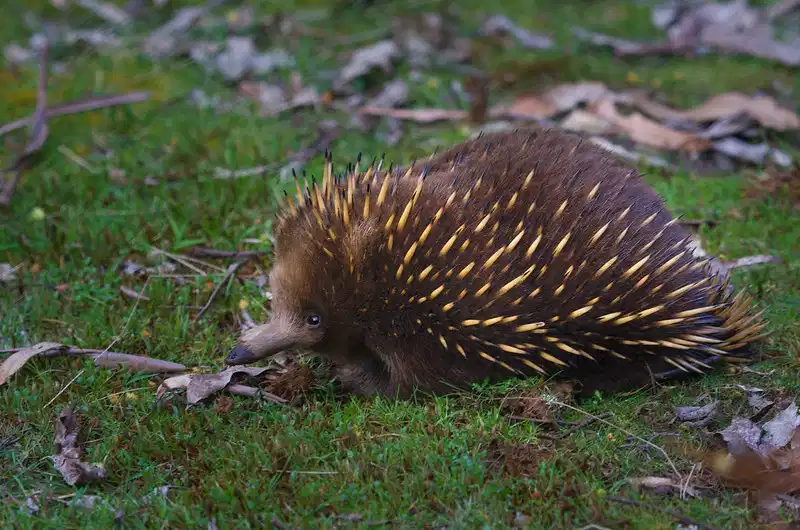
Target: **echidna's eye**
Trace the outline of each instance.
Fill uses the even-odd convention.
[[[306,318],[306,324],[310,327],[314,328],[318,327],[321,323],[321,319],[319,315],[315,314],[309,314]]]

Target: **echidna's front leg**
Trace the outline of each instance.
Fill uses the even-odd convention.
[[[346,352],[340,352],[336,355],[331,357],[334,363],[334,375],[348,391],[358,395],[368,396],[378,394],[383,394],[390,383],[390,373],[385,363],[362,345],[348,347]]]

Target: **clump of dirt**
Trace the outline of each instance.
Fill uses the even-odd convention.
[[[267,391],[284,399],[291,403],[295,403],[311,390],[316,382],[316,377],[312,368],[310,365],[299,362],[295,356],[289,356],[282,367],[274,371],[270,371],[265,378],[263,388]]]
[[[502,410],[509,416],[517,418],[532,420],[541,423],[554,423],[549,405],[545,400],[540,392],[536,391],[529,391],[516,396],[509,397],[503,401]]]
[[[534,477],[538,475],[540,463],[552,459],[555,454],[552,449],[531,444],[516,444],[503,442],[495,439],[490,442],[487,454],[486,463],[489,470],[507,477]]]
[[[538,423],[555,423],[552,413],[554,407],[549,403],[550,397],[562,402],[570,402],[574,390],[572,385],[567,382],[560,382],[540,389],[532,389],[507,398],[503,402],[503,410],[508,416],[534,421]]]

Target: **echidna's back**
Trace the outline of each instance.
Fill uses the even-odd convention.
[[[441,154],[426,163],[430,171],[405,229],[389,228],[393,249],[383,256],[391,263],[381,281],[399,316],[392,319],[393,333],[401,329],[411,351],[424,351],[425,370],[438,373],[480,371],[488,365],[506,371],[550,373],[569,369],[615,377],[599,368],[630,367],[647,374],[644,362],[652,363],[654,372],[668,368],[699,371],[706,366],[703,360],[722,353],[729,346],[718,326],[727,314],[712,309],[718,290],[686,244],[689,235],[672,217],[655,191],[630,167],[590,143],[562,133],[539,131],[489,134]]]

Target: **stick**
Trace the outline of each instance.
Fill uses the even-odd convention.
[[[24,149],[4,172],[9,171],[14,172],[0,189],[0,205],[9,205],[22,174],[22,165],[30,155],[42,147],[48,136],[47,118],[46,114],[47,106],[47,65],[48,47],[46,42],[41,52],[39,67],[39,77],[37,89],[37,99],[36,108],[30,120],[33,124],[26,144]]]
[[[149,92],[133,92],[119,95],[93,97],[83,100],[79,100],[47,108],[45,112],[45,117],[49,119],[60,116],[69,115],[116,106],[127,104],[139,103],[147,100],[150,96]],[[30,117],[19,119],[0,126],[0,137],[19,129],[28,126],[34,118],[31,115]]]
[[[234,275],[239,268],[246,262],[244,261],[236,261],[228,267],[225,277],[222,280],[214,290],[206,303],[195,318],[195,322],[199,320],[208,309],[215,299],[220,291]]]
[[[598,416],[591,416],[573,425],[568,429],[560,433],[554,435],[546,434],[541,434],[542,437],[555,440],[563,439],[569,436],[578,430],[587,426],[596,421],[602,421],[604,417],[609,417],[611,413],[605,413]]]
[[[708,530],[717,530],[716,528],[701,522],[688,516],[684,515],[679,512],[665,508],[622,497],[606,496],[605,498],[610,501],[654,510],[671,515],[672,516],[683,523],[696,526]]]
[[[190,250],[189,255],[196,257],[219,258],[249,259],[261,256],[267,254],[267,251],[226,251],[202,247],[198,247]]]

